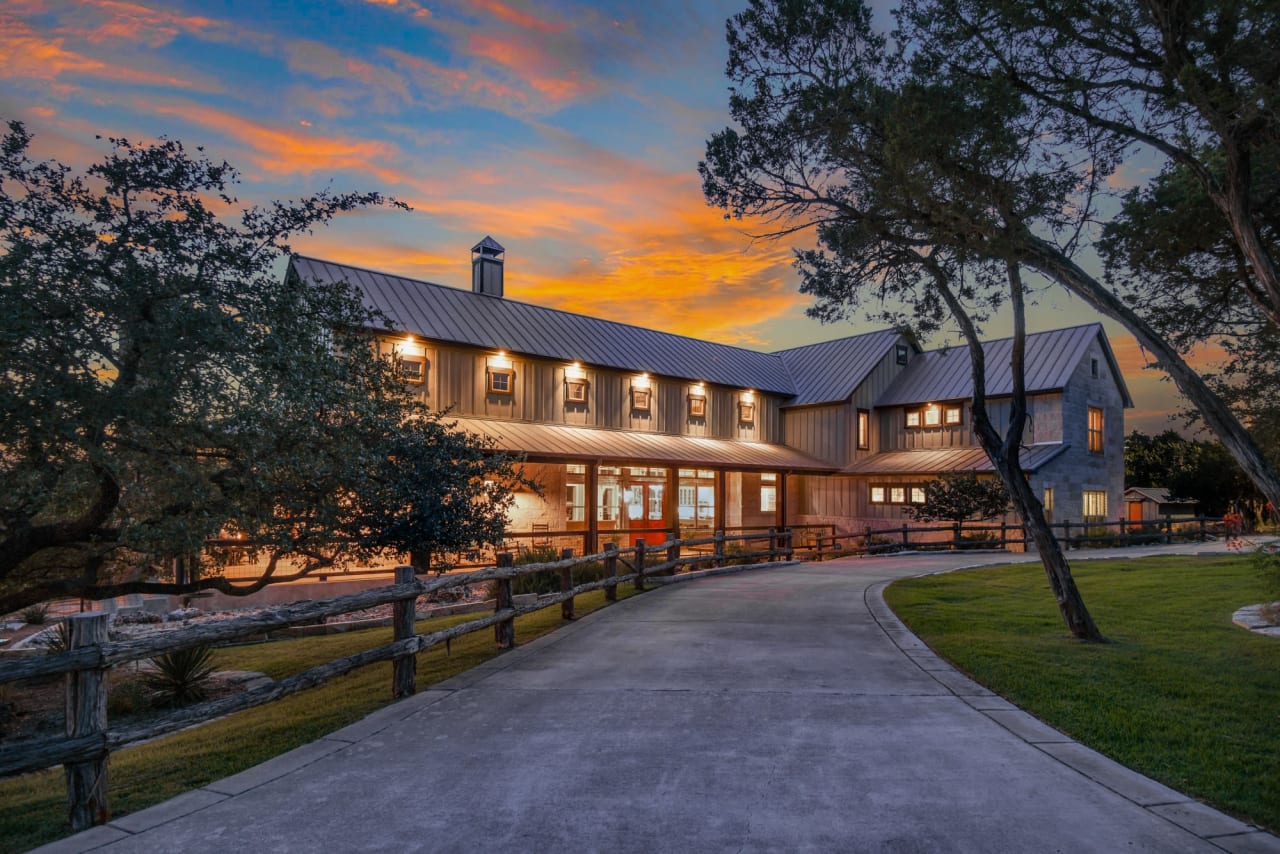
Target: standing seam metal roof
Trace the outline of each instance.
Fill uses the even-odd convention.
[[[296,255],[291,266],[303,281],[326,283],[346,281],[359,287],[367,305],[387,315],[399,328],[434,340],[487,348],[500,348],[516,353],[720,384],[791,396],[796,390],[782,358],[774,355],[542,307],[440,285]]]
[[[1064,388],[1093,339],[1100,336],[1103,348],[1126,405],[1133,405],[1128,391],[1100,324],[1093,323],[1075,327],[1030,334],[1026,337],[1025,366],[1025,384],[1028,394]],[[967,346],[960,346],[926,352],[916,357],[875,403],[876,407],[973,398],[972,372]],[[1013,390],[1011,362],[1013,338],[983,342],[986,363],[988,396],[1011,395]]]
[[[795,384],[796,397],[785,405],[793,406],[844,401],[848,399],[900,337],[897,331],[890,329],[790,349],[776,352],[788,369]]]

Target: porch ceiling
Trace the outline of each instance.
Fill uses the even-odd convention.
[[[491,437],[499,450],[523,453],[530,459],[553,460],[602,460],[612,462],[639,462],[771,471],[835,472],[835,467],[793,449],[779,445],[642,432],[458,417],[453,419],[461,429]]]
[[[994,468],[982,448],[954,448],[948,449],[889,452],[868,457],[841,469],[841,474],[878,474],[885,475],[908,474],[936,474],[949,471],[992,472]],[[1023,448],[1019,459],[1025,471],[1034,472],[1067,450],[1068,445],[1061,443],[1045,443]]]

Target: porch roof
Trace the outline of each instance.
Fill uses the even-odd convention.
[[[499,450],[522,453],[532,460],[548,460],[638,462],[770,471],[834,472],[834,466],[787,447],[766,443],[737,441],[655,433],[475,418],[449,418],[460,428],[492,438]]]
[[[877,454],[858,461],[842,469],[842,474],[877,474],[886,475],[909,474],[935,474],[952,471],[975,472],[991,472],[995,469],[982,448],[951,448],[949,449],[902,451]],[[1069,446],[1063,443],[1042,443],[1023,448],[1019,458],[1024,471],[1035,472],[1067,450]]]

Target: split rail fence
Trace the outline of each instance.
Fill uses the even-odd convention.
[[[1012,545],[1027,547],[1032,541],[1023,524],[963,522],[944,526],[898,526],[866,529],[858,533],[818,535],[803,539],[796,546],[796,550],[819,560],[836,555],[860,554],[883,554],[906,550],[1007,548]],[[1201,542],[1225,532],[1223,517],[1174,517],[1167,515],[1159,519],[1140,521],[1129,520],[1076,522],[1067,520],[1049,525],[1064,550],[1106,546],[1125,546],[1147,544],[1170,544],[1177,540]]]
[[[394,585],[329,599],[297,603],[266,612],[131,640],[110,641],[107,613],[71,615],[70,648],[65,652],[0,662],[0,684],[65,675],[67,716],[65,736],[30,739],[5,746],[0,753],[0,778],[63,764],[66,775],[71,829],[79,831],[108,821],[108,754],[113,750],[285,697],[373,663],[389,660],[393,662],[392,695],[398,699],[415,693],[416,655],[465,634],[493,627],[498,647],[507,650],[515,646],[515,618],[559,603],[563,619],[573,619],[575,596],[602,588],[608,601],[616,601],[618,585],[632,583],[637,591],[645,589],[645,578],[703,564],[715,566],[748,561],[790,559],[793,553],[790,532],[770,529],[767,533],[719,534],[698,539],[670,540],[650,548],[642,540],[623,550],[609,543],[602,552],[576,557],[566,548],[557,561],[514,566],[512,554],[499,554],[496,567],[417,580],[413,566],[397,567]],[[392,603],[393,607],[393,642],[323,664],[268,685],[178,710],[160,719],[109,730],[107,716],[108,672],[111,667],[202,645],[228,642],[289,626]],[[420,636],[415,630],[415,601],[435,590],[492,582],[496,591],[494,613]],[[517,606],[513,594],[513,579],[549,570],[560,574],[560,592]],[[597,563],[604,568],[601,579],[573,584],[573,569]]]

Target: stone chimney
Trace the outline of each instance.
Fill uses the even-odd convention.
[[[472,285],[474,293],[501,298],[504,290],[503,275],[505,249],[490,236],[486,236],[471,249],[473,270]]]

